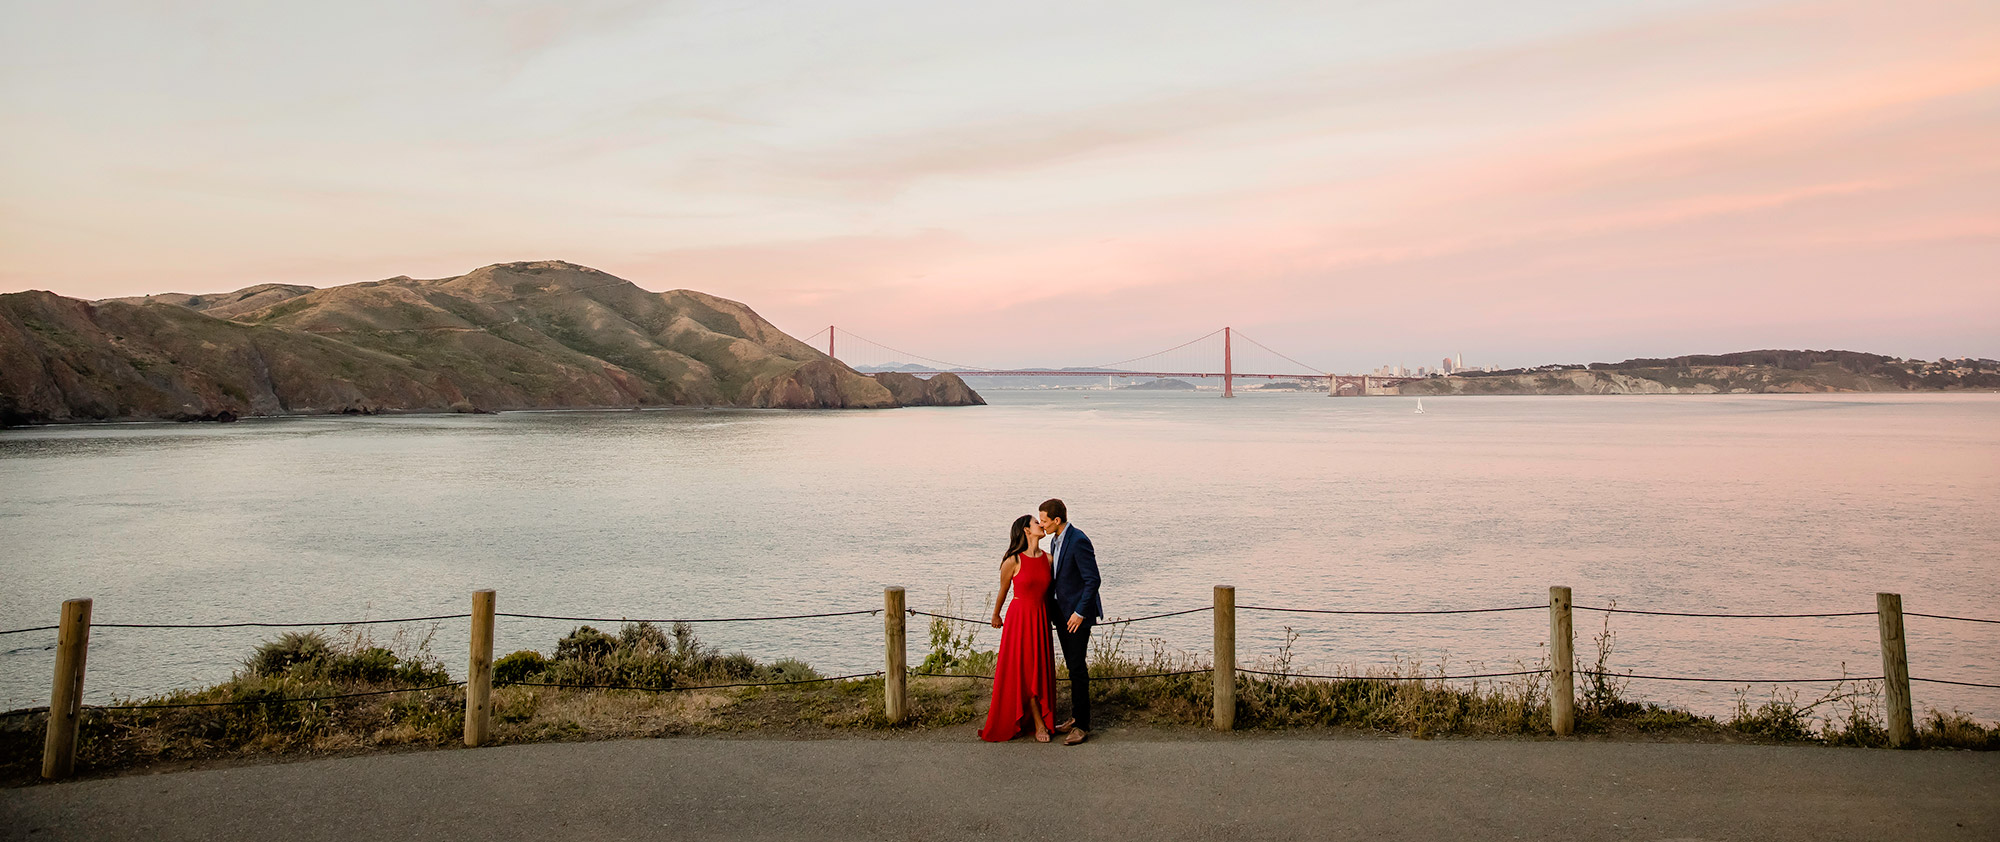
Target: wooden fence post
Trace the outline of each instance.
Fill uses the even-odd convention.
[[[893,725],[904,721],[907,715],[907,664],[905,626],[905,590],[901,587],[887,587],[884,594],[885,640],[886,666],[884,692],[885,717]]]
[[[1235,719],[1235,587],[1228,585],[1214,586],[1213,727],[1217,730],[1226,731],[1233,730]]]
[[[1550,692],[1551,724],[1555,734],[1565,736],[1572,734],[1575,722],[1574,643],[1571,587],[1551,586],[1550,591],[1550,639],[1551,657]]]
[[[53,780],[69,776],[74,768],[81,712],[81,703],[91,619],[92,599],[71,599],[64,602],[61,609],[57,652],[48,718],[42,772],[42,777]]]
[[[1889,745],[1894,748],[1915,744],[1915,737],[1905,635],[1900,595],[1892,593],[1877,593],[1878,620],[1886,695]]]
[[[495,602],[495,590],[476,590],[472,596],[470,658],[465,696],[464,743],[470,747],[480,746],[489,739],[491,722]]]

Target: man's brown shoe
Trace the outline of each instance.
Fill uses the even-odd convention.
[[[1072,718],[1054,726],[1051,730],[1056,734],[1067,734],[1074,728],[1075,720]]]
[[[1088,732],[1079,728],[1071,728],[1063,741],[1063,745],[1070,746],[1077,745],[1085,742],[1088,737]]]

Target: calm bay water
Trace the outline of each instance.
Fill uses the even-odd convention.
[[[63,597],[93,596],[97,622],[320,621],[465,612],[473,588],[497,588],[501,611],[584,616],[701,617],[805,613],[880,606],[883,585],[906,586],[912,607],[940,610],[949,588],[975,617],[988,612],[1008,521],[1059,495],[1099,547],[1107,612],[1135,616],[1206,605],[1213,584],[1236,584],[1239,604],[1374,609],[1458,608],[1545,604],[1550,584],[1573,586],[1577,604],[1704,612],[1872,611],[1876,591],[1902,592],[1906,611],[2000,617],[2000,395],[1432,398],[1420,416],[1409,398],[1331,399],[1315,394],[991,392],[989,407],[868,412],[670,411],[257,420],[228,425],[128,424],[0,432],[0,629],[53,624]],[[1874,618],[1723,620],[1615,615],[1613,668],[1648,674],[1767,678],[1879,673]],[[1273,657],[1289,625],[1299,633],[1294,668],[1310,672],[1415,660],[1461,672],[1511,669],[1544,656],[1546,611],[1422,617],[1314,616],[1241,612],[1239,662]],[[85,693],[90,703],[220,681],[268,630],[96,630]],[[800,656],[829,674],[879,669],[881,619],[865,617],[700,626],[705,641],[764,657]],[[2000,626],[1908,619],[1913,675],[2000,684]],[[46,704],[54,633],[0,636],[0,708]],[[1126,644],[1207,652],[1210,619],[1202,614],[1130,626]],[[1732,686],[1634,681],[1634,695],[1720,713],[1734,708]],[[1915,702],[2000,720],[2000,691],[1918,683]],[[549,649],[571,623],[501,618],[497,650]],[[408,628],[462,672],[467,634],[462,620]],[[1578,611],[1578,654],[1588,658],[1604,615]],[[923,654],[922,626],[912,625],[913,660]]]

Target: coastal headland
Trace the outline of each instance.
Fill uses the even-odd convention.
[[[1628,394],[1788,394],[1870,392],[2000,390],[2000,361],[1977,359],[1922,361],[1851,351],[1767,350],[1581,365],[1553,365],[1519,369],[1466,372],[1403,382],[1396,390],[1401,395],[1603,395]]]
[[[91,302],[34,290],[0,297],[0,426],[104,420],[226,420],[254,416],[693,406],[817,409],[977,405],[985,402],[955,375],[887,378],[864,375],[777,329],[746,305],[689,289],[654,293],[607,273],[558,260],[493,264],[453,278],[396,278],[327,288],[266,284],[217,295],[172,294]]]

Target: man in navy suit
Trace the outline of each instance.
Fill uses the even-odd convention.
[[[1053,564],[1053,581],[1048,593],[1048,613],[1056,633],[1070,677],[1072,719],[1053,727],[1056,733],[1065,734],[1064,745],[1076,745],[1085,741],[1091,728],[1088,660],[1090,631],[1103,614],[1099,593],[1100,577],[1091,540],[1068,522],[1065,503],[1059,499],[1049,499],[1040,506],[1038,519],[1048,536],[1048,548]]]

